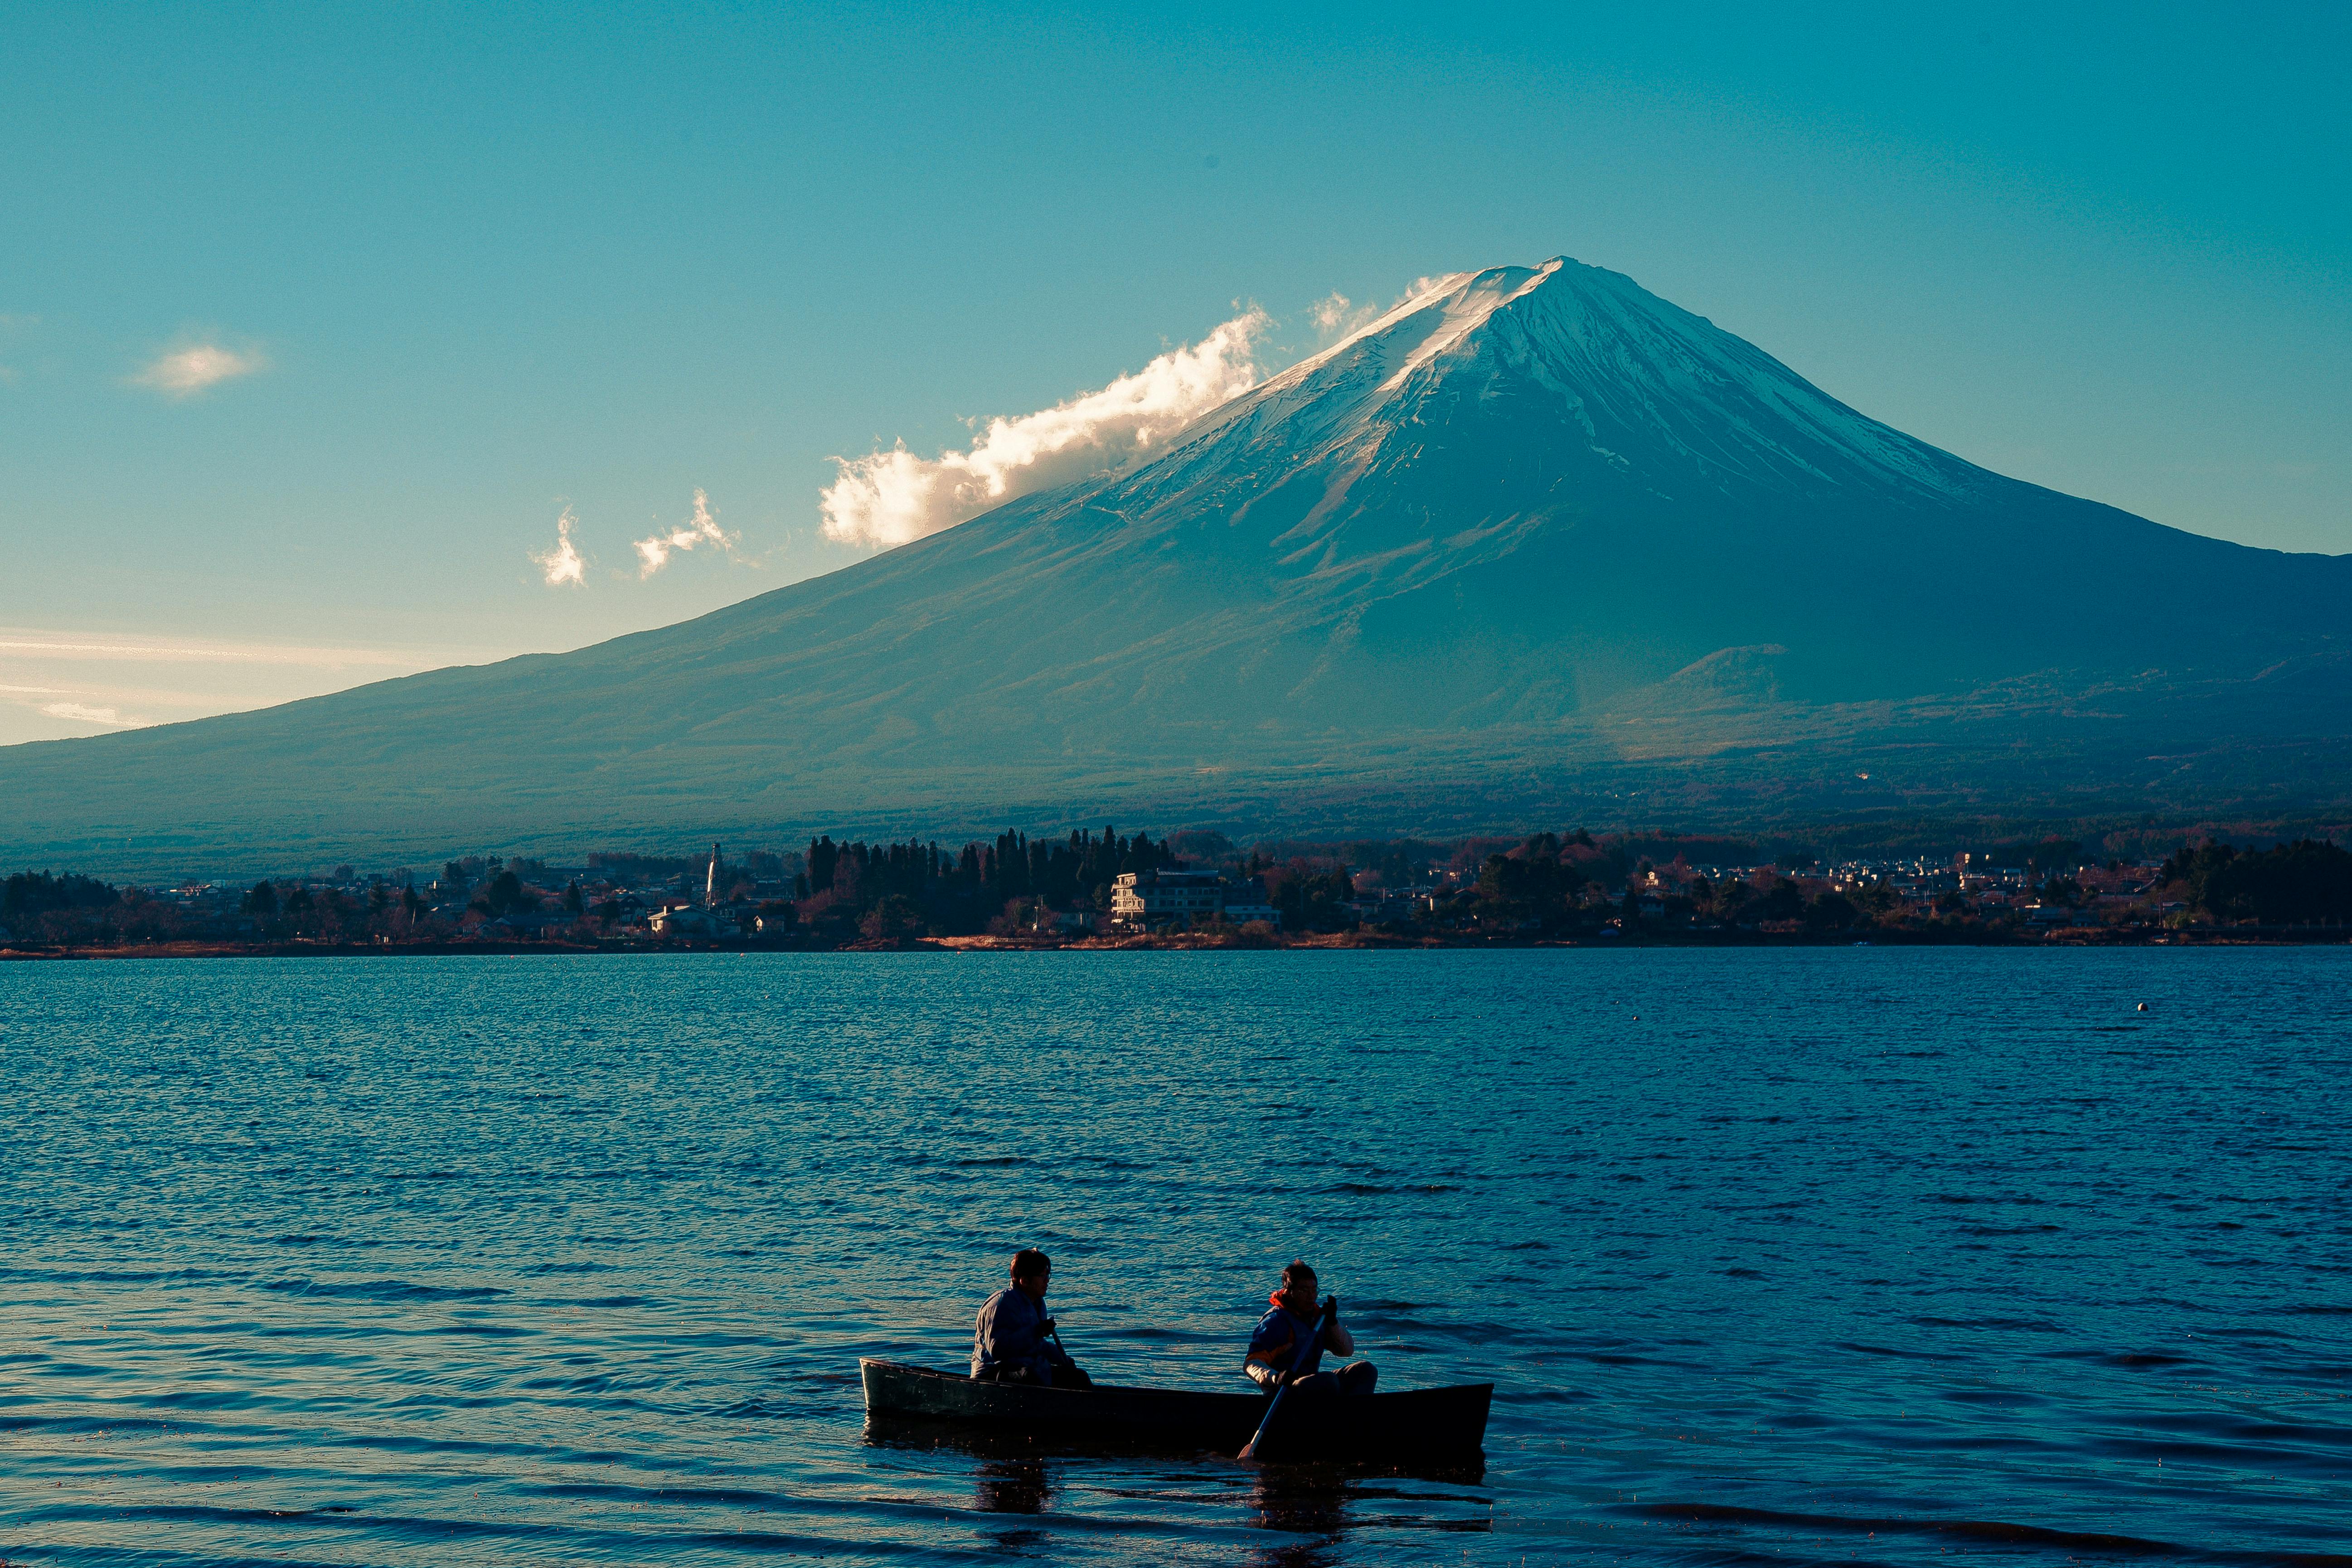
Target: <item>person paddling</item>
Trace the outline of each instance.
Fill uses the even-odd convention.
[[[1091,1380],[1061,1348],[1053,1318],[1046,1315],[1044,1303],[1051,1275],[1051,1260],[1043,1251],[1026,1247],[1014,1255],[1010,1264],[1011,1286],[993,1294],[977,1313],[971,1375],[976,1380],[1070,1388],[1091,1387]]]
[[[1344,1357],[1354,1354],[1354,1337],[1339,1321],[1336,1297],[1328,1304],[1318,1303],[1318,1280],[1314,1269],[1303,1261],[1294,1261],[1283,1270],[1281,1287],[1268,1297],[1272,1308],[1255,1326],[1244,1363],[1244,1373],[1264,1391],[1272,1394],[1288,1381],[1296,1394],[1339,1393],[1367,1395],[1374,1391],[1378,1372],[1370,1361],[1357,1361],[1333,1373],[1318,1370],[1324,1351]],[[1313,1340],[1302,1361],[1299,1346]]]

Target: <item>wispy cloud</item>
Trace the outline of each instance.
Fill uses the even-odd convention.
[[[52,719],[116,728],[144,727],[155,721],[142,718],[124,718],[119,706],[74,701],[75,692],[53,687],[0,683],[0,702],[14,703]],[[58,699],[50,701],[34,700],[42,698]]]
[[[174,398],[185,397],[221,383],[266,369],[268,360],[257,351],[236,351],[207,341],[164,353],[131,379],[132,384],[158,391]]]
[[[39,711],[51,718],[116,728],[145,727],[152,721],[144,719],[123,717],[116,708],[88,705],[69,700],[39,705]]]
[[[837,542],[889,547],[935,533],[1026,493],[1105,472],[1152,455],[1192,419],[1253,387],[1259,378],[1255,346],[1274,323],[1254,306],[1194,344],[1162,353],[1140,371],[1036,414],[991,419],[969,447],[922,459],[900,444],[859,458],[835,458],[838,478],[820,495],[824,533]]]
[[[165,663],[205,663],[231,662],[333,668],[357,667],[419,669],[436,662],[434,656],[399,650],[219,643],[212,644],[116,637],[105,641],[90,640],[74,634],[9,630],[0,632],[0,658],[79,660],[122,660]]]
[[[362,647],[262,643],[143,634],[0,626],[0,745],[255,709],[439,666],[488,662],[520,648]]]
[[[557,521],[558,538],[554,547],[544,552],[531,552],[528,558],[541,569],[546,584],[551,587],[565,585],[580,586],[584,584],[585,563],[572,540],[577,520],[572,508],[565,506]]]
[[[1308,316],[1319,334],[1326,339],[1350,335],[1370,324],[1382,313],[1381,307],[1370,303],[1357,305],[1342,293],[1335,290],[1308,308]]]
[[[685,523],[635,542],[634,547],[640,559],[640,578],[648,578],[665,567],[674,552],[691,551],[707,542],[731,556],[739,538],[721,530],[716,521],[705,491],[698,488],[694,491],[692,518]]]

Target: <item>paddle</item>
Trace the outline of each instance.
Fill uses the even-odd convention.
[[[1054,1341],[1054,1349],[1061,1352],[1061,1358],[1075,1377],[1075,1383],[1069,1383],[1072,1389],[1091,1389],[1094,1385],[1094,1378],[1087,1374],[1087,1369],[1070,1358],[1070,1347],[1061,1342],[1061,1323],[1046,1319],[1049,1327],[1045,1331],[1045,1337]]]
[[[1322,1338],[1325,1329],[1336,1315],[1337,1298],[1327,1298],[1314,1326],[1297,1353],[1289,1373],[1276,1390],[1256,1432],[1249,1443],[1241,1449],[1237,1458],[1245,1460],[1254,1458],[1285,1398]]]

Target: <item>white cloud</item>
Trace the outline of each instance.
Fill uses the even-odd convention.
[[[118,728],[143,727],[152,721],[137,718],[123,718],[117,708],[94,706],[70,701],[61,701],[40,705],[39,711],[52,718]]]
[[[1382,312],[1381,308],[1372,304],[1356,305],[1343,294],[1336,290],[1309,307],[1309,317],[1320,335],[1327,339],[1353,334],[1378,318]]]
[[[698,488],[694,492],[694,511],[691,520],[664,533],[659,533],[634,542],[640,560],[640,578],[647,578],[667,565],[673,551],[690,551],[707,542],[731,556],[739,537],[726,533],[717,525],[705,491]]]
[[[857,459],[837,458],[838,477],[820,496],[824,533],[835,542],[888,548],[937,532],[1024,494],[1104,472],[1152,455],[1190,421],[1255,386],[1259,377],[1254,347],[1273,321],[1255,307],[1218,327],[1197,344],[1164,353],[1139,372],[1043,411],[1013,418],[993,417],[969,447],[926,460],[908,451],[902,443]]]
[[[184,397],[225,381],[252,374],[265,368],[268,361],[257,352],[237,352],[208,342],[166,353],[131,379],[133,384],[157,390],[175,398]]]
[[[530,552],[528,558],[542,570],[546,584],[552,587],[567,584],[579,587],[584,584],[585,562],[577,550],[572,537],[576,522],[574,512],[568,505],[562,511],[557,521],[558,538],[555,547],[544,552]]]

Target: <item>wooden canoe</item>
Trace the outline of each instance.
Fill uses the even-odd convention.
[[[1235,1453],[1251,1439],[1265,1413],[1267,1398],[1259,1393],[1203,1393],[1108,1385],[1076,1390],[975,1381],[963,1374],[864,1357],[860,1364],[868,1415],[944,1423],[1059,1440],[1093,1437]],[[1277,1461],[1354,1460],[1402,1463],[1479,1458],[1494,1385],[1483,1384],[1360,1395],[1293,1394],[1284,1404],[1260,1455]]]

